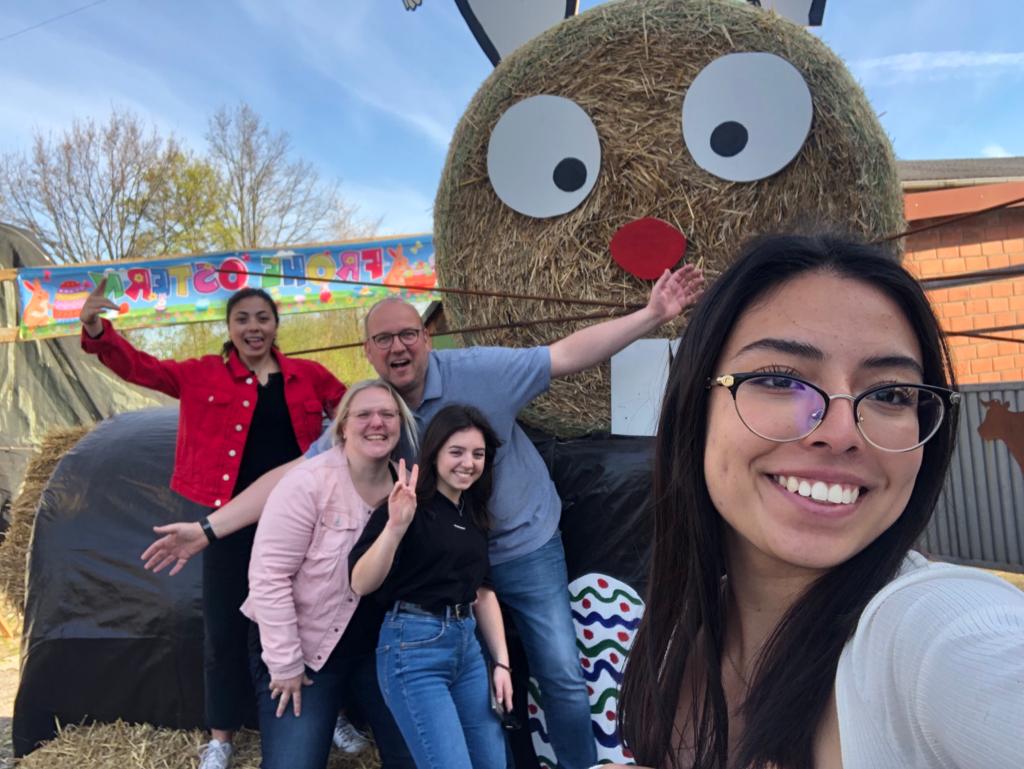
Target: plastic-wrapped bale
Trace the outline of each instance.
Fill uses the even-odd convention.
[[[610,240],[626,223],[652,216],[672,224],[687,239],[686,261],[702,264],[711,280],[727,265],[741,243],[753,235],[782,231],[799,232],[823,226],[872,239],[902,230],[903,204],[892,148],[865,96],[840,60],[810,32],[772,14],[733,0],[624,0],[600,5],[579,16],[561,22],[504,58],[470,103],[453,136],[435,204],[434,231],[441,285],[527,294],[593,298],[629,305],[645,303],[652,283],[624,271],[609,254]],[[695,128],[705,111],[719,109],[713,94],[729,91],[744,103],[743,88],[766,88],[755,59],[741,66],[731,82],[713,84],[683,110],[684,100],[699,74],[710,78],[709,64],[735,53],[769,53],[786,60],[805,82],[813,108],[809,131],[792,160],[772,168],[772,148],[759,140],[762,126],[750,124],[719,136],[724,165],[753,151],[769,164],[763,178],[733,182],[698,164],[683,122]],[[551,122],[530,120],[509,134],[525,166],[559,146],[550,168],[540,166],[535,193],[520,189],[531,215],[516,211],[499,196],[500,182],[491,177],[488,156],[504,151],[495,127],[512,109],[540,95],[564,97],[581,109],[574,125],[590,122],[599,144],[599,158],[591,163],[586,126],[567,137]],[[609,366],[553,382],[550,393],[523,412],[527,422],[564,436],[610,428]],[[579,315],[587,308],[551,302],[448,296],[445,304],[453,328]],[[464,343],[525,346],[548,343],[578,329],[581,323],[559,323],[476,333]],[[566,191],[580,184],[581,168],[587,176],[572,210],[542,210],[553,184]],[[782,100],[767,111],[776,125],[792,111]],[[720,126],[736,129],[727,107]],[[679,328],[666,327],[661,333],[673,337]]]
[[[571,440],[557,440],[536,430],[530,436],[543,455],[562,501],[561,535],[565,549],[571,606],[583,674],[588,686],[598,760],[602,762],[630,763],[632,758],[619,742],[615,717],[623,669],[644,609],[653,529],[650,505],[652,438],[590,436]],[[547,732],[541,700],[535,683],[520,676],[514,682],[514,689],[528,693],[525,711],[519,711],[529,730],[512,734],[518,766],[530,766],[516,740],[528,735],[541,767],[558,766]],[[513,670],[519,672],[525,668],[525,656],[514,650]]]
[[[91,426],[56,429],[46,434],[28,462],[19,493],[12,504],[10,514],[10,525],[0,547],[0,590],[4,620],[20,634],[24,610],[27,557],[39,499],[59,459],[90,430]]]
[[[201,571],[198,559],[174,578],[143,571],[139,555],[153,539],[153,524],[198,519],[205,511],[167,488],[173,463],[178,414],[174,407],[127,413],[103,422],[74,446],[57,464],[40,500],[29,557],[23,641],[22,675],[14,707],[13,736],[16,755],[24,755],[55,734],[55,719],[62,723],[130,721],[174,728],[195,728],[203,725]]]

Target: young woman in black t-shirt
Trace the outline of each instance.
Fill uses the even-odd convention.
[[[490,710],[490,689],[492,685],[497,709],[512,709],[512,687],[501,612],[493,590],[486,584],[488,571],[488,499],[491,493],[493,459],[500,442],[482,414],[471,406],[453,405],[439,411],[424,435],[420,457],[407,482],[403,462],[389,500],[375,511],[349,558],[352,591],[363,596],[374,591],[374,598],[390,608],[381,629],[377,650],[377,670],[381,690],[419,769],[504,769],[505,747],[499,717]],[[477,623],[495,666],[490,676],[476,632]]]

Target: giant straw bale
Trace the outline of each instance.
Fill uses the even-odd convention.
[[[18,622],[24,616],[24,610],[27,557],[39,500],[59,460],[90,430],[91,425],[54,430],[44,436],[37,451],[29,461],[20,492],[12,504],[10,525],[4,541],[0,546],[0,586],[5,612],[16,615]]]
[[[728,264],[739,244],[752,235],[777,231],[799,232],[824,226],[872,238],[897,233],[903,226],[902,197],[891,146],[864,95],[840,60],[811,33],[768,12],[731,0],[625,0],[603,4],[540,35],[503,60],[474,97],[454,134],[435,203],[435,242],[442,285],[538,295],[596,298],[626,305],[645,303],[651,284],[626,273],[610,258],[608,242],[619,227],[640,217],[657,217],[675,225],[688,239],[686,259],[702,265],[711,279]],[[809,135],[794,161],[774,175],[751,183],[729,183],[700,168],[687,150],[682,135],[681,103],[693,78],[716,57],[735,52],[771,52],[787,60],[804,76],[812,96],[814,115]],[[548,93],[574,100],[594,122],[601,144],[601,172],[593,189],[579,207],[559,217],[533,219],[502,204],[488,180],[487,155],[490,133],[505,110],[526,97]],[[553,383],[549,396],[537,400],[524,416],[532,423],[564,436],[609,428],[609,365]],[[569,304],[448,295],[445,306],[454,328],[584,314],[589,309]],[[581,327],[577,322],[475,333],[465,344],[524,346],[548,343]],[[673,337],[680,329],[669,326],[661,333]]]

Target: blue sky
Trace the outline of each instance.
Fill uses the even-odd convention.
[[[383,217],[382,234],[429,231],[431,204],[451,134],[465,105],[491,69],[451,0],[425,0],[418,12],[406,12],[398,0],[108,0],[22,34],[18,31],[89,4],[87,0],[10,0],[0,5],[0,151],[27,150],[33,131],[60,131],[76,117],[105,118],[112,106],[130,109],[198,149],[202,147],[207,117],[220,106],[245,99],[276,129],[289,132],[296,153],[316,164],[327,177],[341,179],[344,194],[370,218]],[[901,159],[920,159],[1024,154],[1024,4],[1018,0],[829,0],[820,36],[846,61],[867,92]],[[581,0],[581,11],[602,4],[597,0]]]

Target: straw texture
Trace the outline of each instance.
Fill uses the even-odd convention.
[[[903,202],[891,146],[865,97],[840,60],[811,33],[770,13],[732,0],[625,0],[607,3],[557,25],[504,59],[476,94],[455,131],[435,202],[435,245],[442,286],[605,299],[627,304],[645,303],[651,284],[628,275],[610,258],[608,244],[618,227],[647,215],[671,222],[688,240],[687,260],[703,266],[710,280],[721,272],[747,237],[770,232],[808,232],[826,228],[873,238],[897,232],[903,227]],[[723,54],[746,51],[775,53],[801,71],[813,96],[814,116],[809,136],[795,160],[774,176],[751,183],[727,183],[698,167],[686,149],[682,134],[682,103],[689,84],[706,65]],[[574,100],[592,119],[601,141],[602,169],[593,190],[577,209],[555,218],[533,219],[504,206],[489,184],[486,159],[490,132],[505,110],[525,97],[550,93]],[[550,392],[523,414],[529,422],[563,436],[608,429],[610,393],[608,364],[553,383]],[[552,302],[452,297],[445,302],[453,328],[579,314],[578,307]],[[478,333],[463,343],[520,346],[550,343],[582,325],[570,323]],[[678,334],[678,325],[661,330],[666,337]]]

